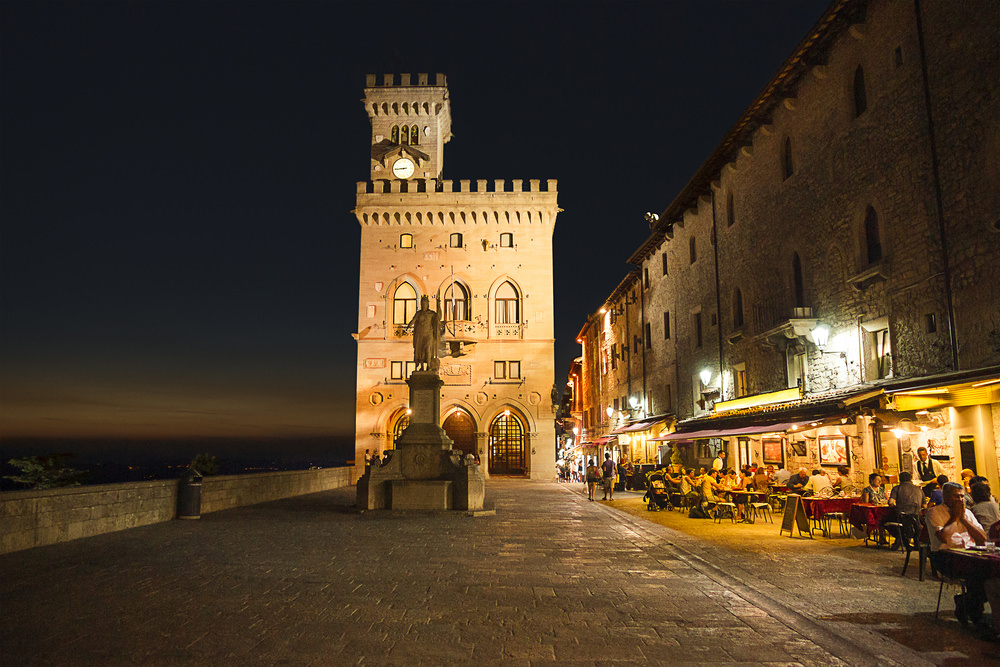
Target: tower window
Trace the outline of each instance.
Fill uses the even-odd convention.
[[[413,125],[410,129],[409,133],[410,135],[410,139],[409,141],[410,145],[418,145],[419,141],[419,129],[417,125]]]
[[[668,262],[667,253],[663,252],[661,256],[662,260],[662,275],[668,275]]]
[[[644,325],[645,345],[647,349],[652,347],[651,324],[647,322]]]
[[[399,131],[399,126],[394,125],[391,129],[390,137],[390,141],[397,144],[400,142]]]
[[[782,156],[782,169],[783,179],[789,178],[794,172],[794,167],[792,149],[790,138],[786,137],[783,143]]]
[[[501,233],[500,238],[500,247],[513,247],[513,233]]]
[[[734,293],[733,306],[733,326],[737,328],[744,326],[744,320],[743,299],[741,290],[737,288]]]
[[[734,201],[733,194],[730,192],[727,197],[727,208],[726,212],[727,220],[727,225],[732,227],[735,223],[735,216]]]
[[[463,235],[460,233],[452,233],[449,238],[449,246],[453,248],[459,248],[463,247]]]
[[[883,255],[880,237],[879,223],[877,214],[873,208],[869,206],[866,212],[866,216],[864,222],[864,234],[865,250],[864,257],[868,265],[876,263],[882,260]]]
[[[670,321],[670,315],[669,311],[664,311],[663,316],[664,339],[669,341],[671,332]]]
[[[413,248],[413,243],[412,234],[405,233],[400,235],[399,242],[399,248]]]
[[[697,257],[696,238],[692,235],[689,240],[689,251],[690,263],[692,264],[696,261]]]
[[[699,312],[693,314],[693,319],[694,337],[695,347],[698,348],[702,347],[703,343],[702,314]]]
[[[800,308],[805,307],[804,282],[804,278],[802,264],[800,257],[797,253],[793,253],[792,263],[794,296],[794,304],[796,308]]]
[[[648,289],[650,285],[649,274],[648,266],[643,269],[643,288]]]
[[[860,64],[855,71],[853,82],[853,94],[854,116],[858,117],[866,110],[867,106],[866,88],[865,77],[863,68]]]

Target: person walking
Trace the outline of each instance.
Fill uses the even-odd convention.
[[[588,459],[585,476],[589,502],[595,500],[596,486],[601,477],[600,472],[595,459]]]
[[[616,467],[610,453],[605,453],[605,460],[602,464],[601,468],[602,472],[604,496],[601,500],[613,500],[614,483]]]

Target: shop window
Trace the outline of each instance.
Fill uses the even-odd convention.
[[[730,192],[727,197],[726,209],[726,213],[727,225],[731,227],[735,224],[736,218],[735,220],[734,198],[732,193]]]
[[[863,68],[860,64],[856,69],[854,74],[852,87],[853,91],[853,107],[854,117],[857,117],[864,113],[867,107],[866,82]]]
[[[696,238],[692,235],[689,240],[689,256],[691,265],[696,262],[697,257]]]
[[[399,248],[413,248],[413,241],[412,234],[405,233],[400,235],[399,240]]]
[[[507,280],[497,289],[495,297],[495,322],[498,324],[516,324],[520,322],[519,309],[519,295],[515,287]]]
[[[445,291],[443,321],[468,321],[471,319],[470,314],[470,298],[468,289],[460,283],[454,282],[449,285]]]
[[[399,285],[396,290],[393,297],[393,324],[399,326],[406,326],[413,318],[416,312],[417,307],[417,297],[415,289],[408,283],[404,282]]]
[[[670,321],[670,315],[669,311],[664,311],[663,316],[664,339],[669,341],[671,332]]]
[[[789,178],[794,172],[794,166],[792,148],[790,138],[786,137],[784,140],[782,148],[781,160],[783,180]]]
[[[883,254],[878,216],[873,207],[869,206],[866,211],[863,230],[864,236],[864,251],[863,256],[868,266],[880,262],[883,258]]]
[[[792,262],[793,283],[794,297],[794,304],[796,308],[801,308],[805,307],[804,281],[802,263],[798,253],[793,253]]]
[[[737,287],[734,292],[733,305],[733,324],[734,328],[741,328],[744,324],[744,320],[743,299],[741,290]]]
[[[500,238],[500,247],[513,247],[513,233],[501,233]]]
[[[663,252],[661,256],[662,262],[662,275],[668,275],[668,262],[667,253]]]

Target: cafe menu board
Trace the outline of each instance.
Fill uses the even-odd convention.
[[[798,495],[788,494],[786,503],[783,514],[781,527],[779,531],[780,536],[786,529],[789,533],[789,537],[793,537],[793,528],[798,527],[800,537],[804,532],[811,538],[813,537],[809,521],[802,498]]]

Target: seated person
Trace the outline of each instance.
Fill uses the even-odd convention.
[[[827,477],[825,472],[821,469],[814,469],[811,477],[803,488],[803,492],[810,492],[814,495],[821,496],[831,496],[833,493],[833,486],[831,480]]]
[[[719,471],[713,469],[702,476],[701,485],[702,500],[711,503],[716,503],[722,500],[721,496],[726,490],[724,486],[718,482]]]
[[[837,477],[831,480],[834,490],[843,495],[848,495],[853,492],[855,488],[854,483],[849,474],[850,472],[848,466],[837,466]]]
[[[801,494],[809,479],[806,468],[803,467],[799,469],[796,475],[789,477],[786,484],[789,493]]]
[[[987,483],[980,482],[972,486],[971,493],[974,503],[970,510],[983,528],[987,530],[1000,519],[1000,505],[991,497],[990,488]],[[1000,614],[1000,609],[996,613]]]
[[[925,495],[928,489],[930,490],[929,499],[929,506],[940,505],[943,501],[943,487],[948,481],[947,475],[941,474],[936,479],[936,486],[932,485],[925,486]]]
[[[891,490],[888,501],[889,506],[895,508],[897,514],[903,514],[918,515],[923,505],[924,497],[921,488],[912,483],[912,473],[906,471],[899,473],[899,483]]]
[[[886,504],[887,500],[885,490],[882,484],[882,477],[877,473],[873,473],[869,475],[869,486],[862,491],[861,499],[861,503],[865,504],[882,505]]]
[[[768,492],[771,480],[764,468],[758,467],[751,481],[754,489],[759,492]]]
[[[772,474],[772,481],[776,484],[784,486],[786,485],[792,474],[786,469],[783,467]]]
[[[929,535],[931,546],[930,558],[938,571],[949,577],[954,576],[950,561],[942,558],[941,551],[966,548],[974,544],[981,545],[986,542],[986,534],[970,510],[966,509],[964,503],[964,489],[962,485],[954,482],[946,482],[942,490],[943,503],[929,509],[924,516]],[[982,616],[986,593],[985,580],[967,576],[965,600],[962,595],[955,595],[956,616],[964,625],[969,619],[977,623]],[[1000,609],[1000,596],[994,601],[991,594],[991,608]],[[994,614],[995,630],[1000,626],[1000,614]],[[994,585],[989,587],[1000,592],[1000,588]]]

